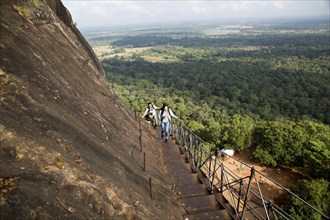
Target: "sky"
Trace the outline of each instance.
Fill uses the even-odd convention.
[[[329,18],[330,0],[279,0],[275,1],[267,0],[247,0],[243,1],[239,0],[233,0],[229,1],[221,0],[196,0],[192,1],[184,0],[171,0],[167,1],[159,0],[134,0],[136,1],[124,0],[119,1],[111,0],[62,0],[63,4],[67,7],[71,14],[74,22],[77,24],[78,28],[99,27],[107,27],[131,25],[141,25],[163,23],[198,22],[208,21],[210,20],[215,21],[247,19],[279,19],[302,18],[314,18],[318,17]]]

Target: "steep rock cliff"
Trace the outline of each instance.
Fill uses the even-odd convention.
[[[1,0],[0,5],[0,125],[0,219],[158,219],[179,219],[182,215],[182,210],[177,203],[166,176],[160,147],[154,137],[154,131],[143,128],[143,151],[139,148],[139,126],[135,119],[134,114],[123,105],[105,79],[103,71],[91,48],[73,23],[70,14],[60,1],[54,0],[13,0]],[[149,177],[152,177],[153,199],[149,196]],[[143,173],[143,152],[147,157],[147,171]]]

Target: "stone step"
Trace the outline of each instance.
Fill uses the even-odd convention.
[[[216,197],[210,193],[210,190],[205,186],[209,186],[206,176],[200,172],[193,172],[191,163],[181,151],[179,147],[173,140],[169,140],[167,144],[162,142],[162,148],[167,170],[172,182],[172,189],[178,196],[178,200],[184,207],[187,213],[184,217],[184,219],[223,219],[233,219],[230,215],[218,201]],[[220,200],[225,204],[225,200]]]
[[[183,219],[192,220],[231,220],[233,219],[226,210],[214,210],[212,211],[208,211],[196,213],[192,213],[188,215],[185,215]]]
[[[209,195],[208,192],[202,184],[185,184],[183,185],[179,185],[176,187],[177,193],[181,198],[183,197],[187,197],[203,195]]]
[[[200,195],[185,197],[179,199],[179,201],[181,201],[185,204],[185,208],[188,213],[198,212],[200,211],[201,212],[206,209],[212,209],[216,208],[217,209],[221,209],[221,207],[219,203],[218,203],[213,195],[207,195],[203,194],[205,195]]]

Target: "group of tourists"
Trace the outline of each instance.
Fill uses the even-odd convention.
[[[171,117],[176,118],[178,118],[172,111],[169,107],[167,103],[164,103],[162,107],[160,108],[154,105],[153,103],[149,102],[147,108],[142,117],[143,118],[145,118],[147,122],[151,122],[153,127],[156,129],[157,125],[161,126],[161,136],[163,140],[165,137],[165,143],[167,143],[169,134],[169,129],[170,125]],[[157,116],[156,110],[159,110],[158,118]]]

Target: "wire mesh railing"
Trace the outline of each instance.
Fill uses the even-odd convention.
[[[251,166],[227,154],[226,157],[229,157],[246,169],[250,170],[249,175],[243,176],[239,176],[230,168],[226,165],[217,151],[213,152],[206,148],[204,141],[190,130],[183,122],[179,121],[172,121],[170,130],[172,135],[176,142],[180,147],[186,158],[190,163],[193,171],[201,174],[205,176],[207,188],[214,194],[220,193],[230,205],[230,207],[225,207],[234,219],[295,219],[291,215],[278,205],[276,204],[274,200],[265,196],[265,186],[260,186],[265,182],[271,183],[275,187],[296,198],[302,202],[309,209],[321,215],[325,219],[330,219],[326,215],[277,182],[271,178],[256,170]]]

